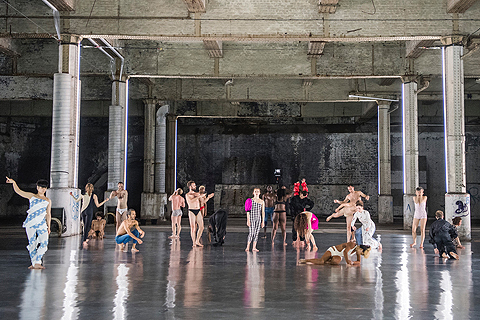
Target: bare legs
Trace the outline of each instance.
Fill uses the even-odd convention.
[[[274,219],[272,233],[272,245],[274,245],[274,241],[279,224],[282,232],[283,240],[283,245],[285,246],[287,245],[286,240],[286,212],[275,212],[274,215]]]
[[[349,215],[351,216],[346,216],[346,220],[347,236],[347,241],[348,243],[351,239],[352,234],[351,229],[351,224],[353,219],[353,215]]]
[[[200,212],[196,215],[189,211],[190,230],[193,246],[203,247],[203,246],[200,242],[203,232],[204,228],[203,217]],[[197,228],[197,224],[198,226],[198,231]]]
[[[274,240],[276,235],[276,232],[278,228],[279,222],[279,214],[278,212],[274,212],[273,217],[273,224],[272,231],[271,235],[272,245],[274,244]]]
[[[172,223],[172,235],[168,238],[179,238],[179,236],[181,229],[181,216],[173,216],[171,217]]]
[[[412,233],[413,243],[409,245],[411,246],[409,247],[414,247],[416,244],[416,232],[417,228],[419,225],[420,223],[421,240],[420,244],[420,248],[423,248],[423,246],[425,238],[425,230],[427,219],[418,219],[414,218],[413,220],[412,229]]]
[[[342,259],[341,257],[337,256],[332,257],[330,252],[326,251],[322,257],[318,259],[303,259],[299,260],[300,265],[301,264],[311,264],[320,265],[327,264],[336,265],[340,264],[340,263]]]

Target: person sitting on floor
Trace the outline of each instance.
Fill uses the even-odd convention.
[[[348,242],[328,248],[321,258],[317,259],[300,259],[298,264],[310,264],[321,265],[325,264],[336,265],[340,264],[342,257],[345,258],[347,265],[361,265],[361,256],[364,256],[364,258],[368,258],[370,254],[371,248],[370,246],[362,245],[358,245],[354,242]],[[352,254],[356,253],[357,261],[351,261],[349,258]]]
[[[91,228],[87,236],[91,239],[98,239],[102,240],[104,237],[104,231],[106,223],[106,220],[102,218],[102,213],[103,212],[99,211],[96,214],[96,220],[92,221]]]
[[[462,222],[462,218],[460,217],[456,217],[452,219],[452,223],[456,230],[457,230],[457,228],[461,226]],[[461,249],[465,249],[465,248],[461,243],[459,238],[458,236],[452,240],[456,247],[456,248]],[[458,230],[457,233],[458,235]]]
[[[136,211],[131,208],[127,214],[127,219],[123,221],[118,229],[117,234],[115,238],[116,243],[119,244],[122,251],[126,249],[126,244],[133,240],[133,246],[131,250],[132,252],[136,252],[140,251],[136,248],[137,243],[142,245],[143,241],[139,238],[143,238],[145,235],[145,231],[141,230],[139,226],[138,221],[135,220],[136,216]]]

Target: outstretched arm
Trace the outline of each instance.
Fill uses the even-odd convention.
[[[360,192],[360,196],[366,199],[367,200],[369,200],[370,197],[369,196],[364,194],[363,192],[359,191]]]
[[[75,202],[78,202],[82,200],[83,196],[84,195],[81,195],[77,198],[74,196],[72,192],[69,193],[72,198],[73,198]]]
[[[348,195],[347,195],[343,201],[338,200],[334,200],[334,203],[343,204],[345,204],[349,202]]]
[[[101,206],[109,200],[109,198],[105,199],[104,201],[100,203],[99,204],[97,195],[93,194],[95,204],[97,208]]]
[[[13,186],[14,191],[19,195],[24,198],[30,199],[30,198],[34,196],[34,194],[29,192],[26,192],[20,189],[17,184],[13,179],[6,177],[6,182],[12,184]]]

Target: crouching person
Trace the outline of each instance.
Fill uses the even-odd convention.
[[[115,238],[116,243],[119,244],[120,248],[122,251],[126,248],[126,244],[133,240],[133,245],[131,251],[136,252],[140,251],[136,247],[137,243],[142,245],[143,241],[139,238],[144,238],[145,232],[139,228],[138,221],[135,220],[136,216],[135,210],[131,209],[127,215],[127,219],[123,221],[118,229],[117,234]]]
[[[106,220],[102,218],[102,213],[103,212],[99,211],[96,214],[96,220],[92,221],[92,224],[91,229],[88,234],[89,239],[98,239],[102,240],[104,237],[104,233],[106,222]]]

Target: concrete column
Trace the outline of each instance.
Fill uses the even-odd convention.
[[[444,101],[445,148],[446,170],[446,182],[445,209],[445,220],[450,221],[457,216],[462,216],[462,225],[458,230],[460,238],[464,240],[471,240],[470,203],[470,196],[466,192],[466,174],[465,151],[465,134],[464,111],[464,86],[463,63],[461,57],[463,54],[463,46],[450,45],[442,49],[443,67]]]
[[[156,137],[155,160],[155,191],[158,193],[165,193],[165,181],[166,159],[166,116],[169,110],[169,105],[164,105],[159,108],[156,114]]]
[[[47,192],[47,196],[52,200],[52,218],[58,219],[62,224],[63,231],[62,235],[66,236],[78,234],[80,229],[79,215],[80,211],[79,204],[73,201],[68,193],[80,194],[77,188],[78,180],[79,127],[80,117],[80,81],[79,77],[80,55],[80,41],[79,37],[64,36],[59,46],[59,72],[54,75],[52,119],[52,136],[50,182],[50,188]]]
[[[417,82],[408,82],[403,84],[402,85],[402,110],[403,120],[402,124],[403,134],[403,183],[404,187],[403,206],[403,225],[405,230],[410,230],[413,224],[414,208],[415,208],[413,198],[415,195],[415,190],[419,183],[418,152],[418,115],[417,92]]]
[[[153,193],[155,184],[155,130],[156,116],[155,118],[156,110],[156,99],[144,99],[145,109],[144,116],[145,120],[144,141],[144,162],[143,191],[146,193]]]
[[[112,104],[109,108],[109,122],[108,167],[108,176],[107,189],[111,191],[117,189],[118,182],[125,182],[126,171],[125,160],[126,125],[126,83],[116,80],[112,83]]]
[[[378,101],[378,134],[379,174],[379,187],[378,210],[379,223],[393,223],[393,198],[391,195],[391,163],[390,140],[390,117],[389,112],[390,106],[390,102],[384,101]]]

